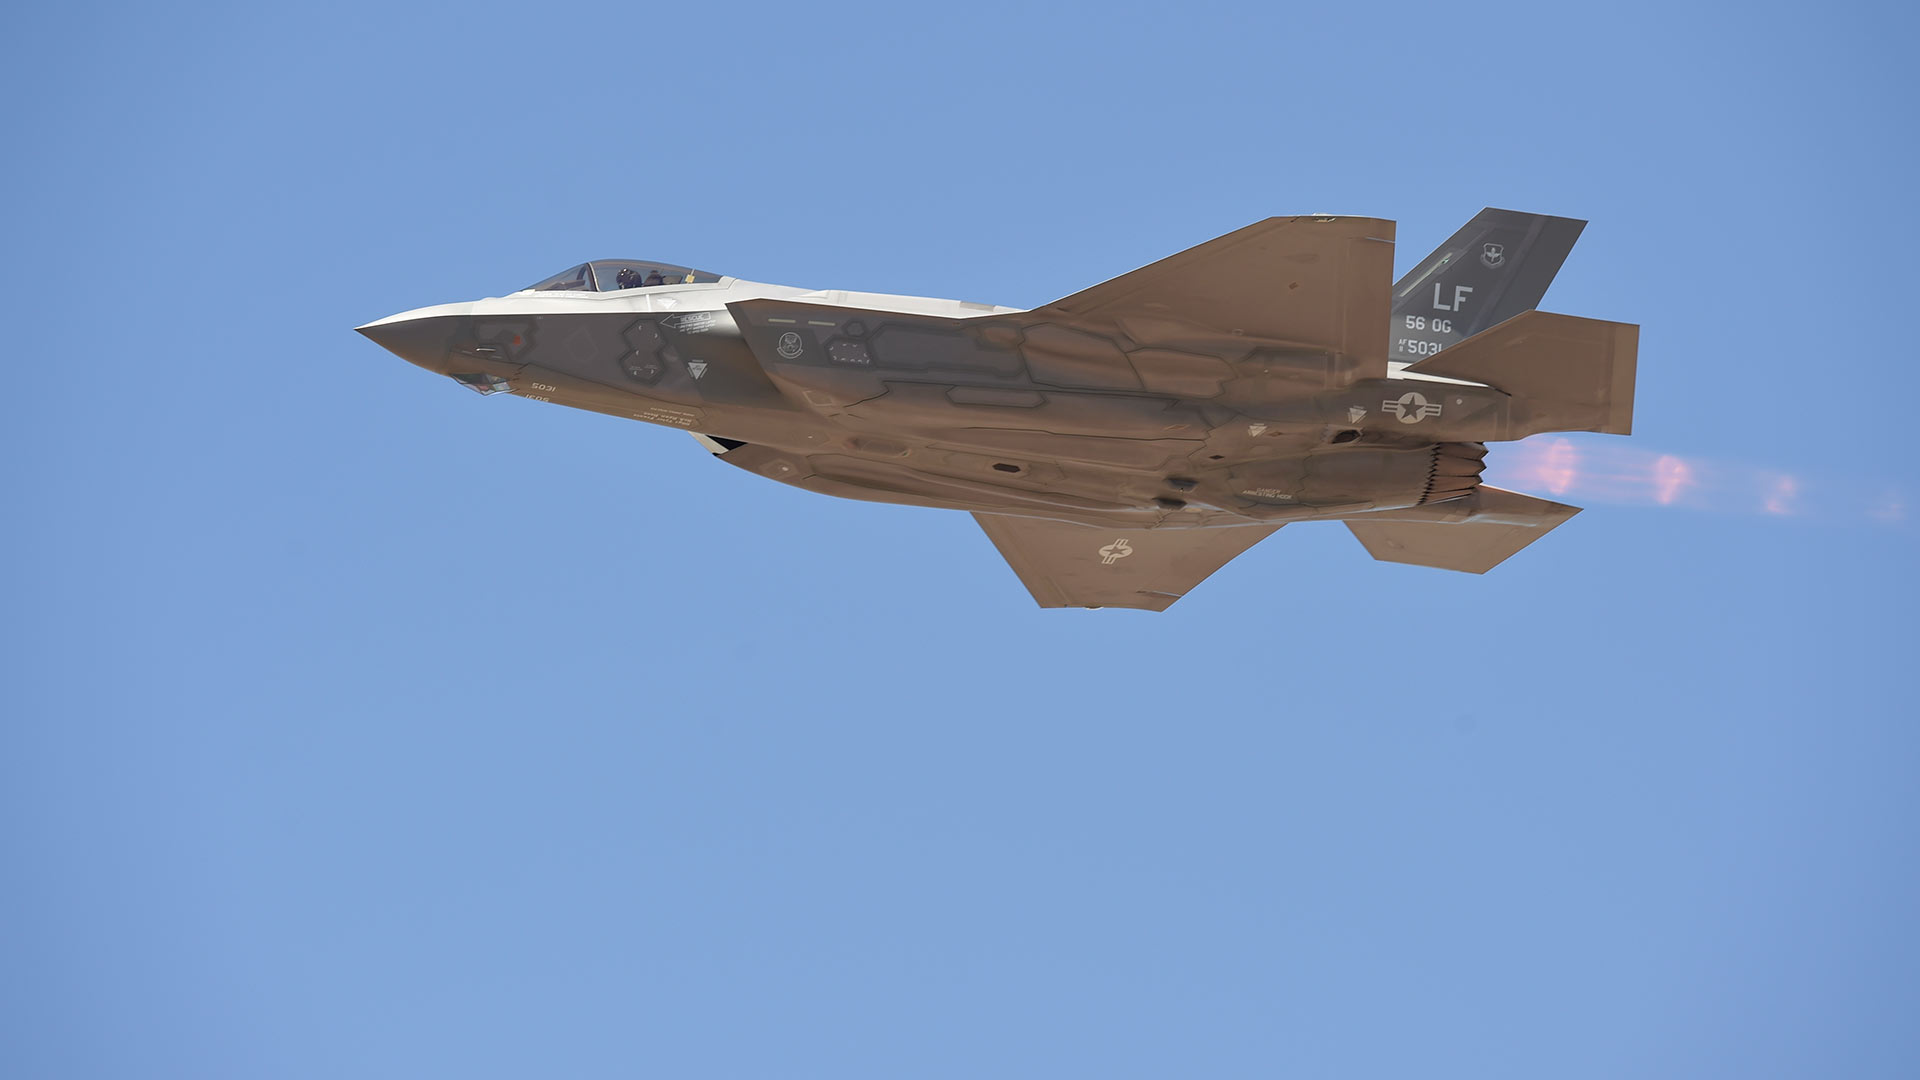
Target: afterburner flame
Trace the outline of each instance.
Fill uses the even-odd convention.
[[[1496,446],[1488,457],[1487,481],[1496,486],[1563,497],[1572,502],[1644,505],[1827,520],[1870,519],[1891,524],[1906,520],[1906,498],[1901,492],[1871,485],[1852,490],[1844,483],[1809,484],[1798,474],[1746,465],[1706,460],[1603,442],[1588,443],[1561,435]]]
[[[1798,480],[1791,476],[1780,476],[1773,484],[1762,506],[1768,514],[1787,515],[1794,512],[1792,503],[1799,490]]]
[[[1671,505],[1680,493],[1693,479],[1693,470],[1685,461],[1672,455],[1663,455],[1654,462],[1654,499],[1661,505]]]

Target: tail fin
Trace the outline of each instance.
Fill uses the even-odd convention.
[[[1406,369],[1406,373],[1467,380],[1491,386],[1511,396],[1510,430],[1502,437],[1514,438],[1545,431],[1590,431],[1626,435],[1632,431],[1639,326],[1531,310]]]
[[[1393,289],[1390,361],[1406,363],[1417,361],[1474,334],[1536,307],[1586,225],[1585,221],[1487,207],[1400,280]]]
[[[1482,575],[1579,512],[1579,508],[1483,485],[1464,498],[1344,522],[1376,560],[1427,566]]]

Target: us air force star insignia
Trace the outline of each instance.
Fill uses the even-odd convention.
[[[1502,266],[1504,262],[1504,246],[1496,243],[1488,243],[1484,245],[1481,260],[1487,267],[1496,269]]]
[[[1396,399],[1389,399],[1382,402],[1382,410],[1395,415],[1403,424],[1416,424],[1428,417],[1438,417],[1442,411],[1442,406],[1437,403],[1430,403],[1419,392],[1409,392]]]
[[[777,352],[782,358],[790,360],[798,358],[804,350],[803,340],[799,334],[794,332],[787,332],[782,335],[778,341]]]
[[[1112,565],[1118,560],[1132,554],[1132,549],[1128,540],[1121,538],[1099,549],[1103,565]]]

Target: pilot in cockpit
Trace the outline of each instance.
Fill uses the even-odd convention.
[[[524,291],[539,292],[596,292],[607,293],[660,286],[720,282],[721,276],[686,268],[640,260],[608,260],[589,262],[535,284]]]

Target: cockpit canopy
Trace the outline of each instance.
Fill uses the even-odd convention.
[[[572,268],[535,284],[522,291],[553,291],[608,292],[655,286],[718,282],[721,276],[690,268],[649,261],[608,259],[589,262]]]

